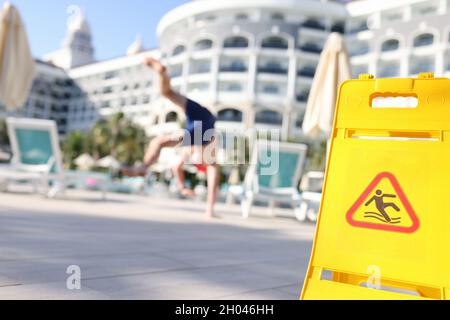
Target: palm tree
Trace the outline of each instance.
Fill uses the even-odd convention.
[[[7,127],[5,119],[0,119],[0,149],[9,149],[9,139],[7,131]]]
[[[106,120],[101,120],[96,123],[89,133],[89,138],[91,141],[92,150],[92,154],[95,160],[97,160],[109,154],[110,154],[110,132],[108,124]]]
[[[65,139],[62,148],[65,163],[69,164],[70,168],[75,168],[74,160],[79,156],[87,151],[88,143],[88,139],[87,135],[78,131],[76,131],[69,134]]]
[[[108,122],[109,134],[109,139],[110,153],[113,157],[117,158],[117,148],[121,142],[122,138],[122,131],[126,128],[128,124],[123,113],[118,113],[109,118]]]
[[[107,119],[102,119],[95,124],[88,133],[74,132],[68,135],[63,146],[65,161],[73,166],[73,161],[83,153],[90,153],[96,161],[103,157],[110,155],[117,159],[120,162],[126,165],[134,165],[135,162],[143,158],[147,139],[144,129],[134,123],[125,117],[123,113],[119,113]]]
[[[119,143],[117,145],[117,159],[121,162],[127,165],[133,165],[137,161],[142,159],[144,155],[144,151],[146,142],[146,138],[145,131],[141,128],[130,121],[126,119],[122,124],[120,139]]]

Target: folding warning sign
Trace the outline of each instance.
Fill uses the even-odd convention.
[[[435,78],[430,74],[421,74],[418,79],[375,79],[369,75],[362,75],[359,80],[348,81],[342,85],[338,99],[322,201],[310,263],[301,297],[303,299],[450,299],[450,147],[450,79]]]

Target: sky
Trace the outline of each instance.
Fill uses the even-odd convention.
[[[124,55],[128,47],[135,39],[137,34],[141,34],[145,49],[158,47],[158,41],[156,35],[156,29],[159,21],[164,14],[180,5],[190,1],[186,0],[9,0],[12,4],[16,5],[20,12],[28,33],[33,54],[36,58],[40,58],[45,54],[59,49],[66,34],[67,21],[71,17],[67,9],[72,5],[77,5],[84,10],[92,30],[94,45],[96,51],[95,55],[97,60],[103,60]]]

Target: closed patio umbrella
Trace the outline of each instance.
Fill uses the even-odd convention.
[[[85,170],[86,171],[92,168],[95,164],[95,160],[88,154],[82,154],[74,160],[75,165],[81,170]]]
[[[98,167],[112,169],[118,169],[122,166],[121,165],[117,159],[116,159],[112,156],[107,156],[97,161],[96,164]]]
[[[0,104],[4,105],[9,111],[23,106],[27,99],[29,92],[35,73],[35,63],[31,53],[25,28],[19,13],[15,6],[12,5],[6,1],[0,14]]]
[[[332,130],[336,104],[339,87],[342,82],[351,78],[351,70],[348,52],[343,37],[337,33],[331,33],[328,39],[321,55],[314,79],[312,84],[303,125],[303,130],[305,134],[312,136],[318,136],[322,134],[329,136]]]

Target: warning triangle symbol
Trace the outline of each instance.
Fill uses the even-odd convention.
[[[396,178],[392,173],[384,172],[376,176],[375,178],[364,191],[347,213],[346,217],[349,224],[356,227],[374,229],[404,233],[414,233],[419,227],[419,221],[417,216]]]

